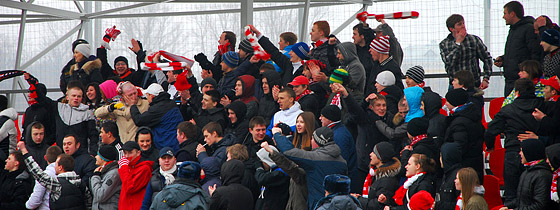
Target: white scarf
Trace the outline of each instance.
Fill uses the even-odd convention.
[[[415,183],[417,179],[421,177],[421,176],[425,174],[423,173],[419,173],[407,179],[403,185],[404,188],[407,189],[414,183]]]
[[[173,175],[174,172],[176,171],[177,167],[178,166],[174,165],[173,166],[170,170],[164,171],[160,166],[159,172],[160,170],[160,174],[162,174],[164,176],[165,180],[165,185],[168,185],[174,182],[175,181],[175,177]]]

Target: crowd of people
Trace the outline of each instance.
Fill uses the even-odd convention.
[[[146,50],[140,41],[132,39],[130,48],[136,55],[138,70],[131,69],[127,58],[119,55],[110,66],[107,59],[109,44],[120,32],[115,27],[107,29],[102,45],[94,52],[86,40],[78,39],[72,43],[73,57],[61,71],[60,88],[64,95],[60,100],[47,97],[45,85],[28,72],[24,76],[29,85],[29,107],[25,110],[20,142],[14,121],[18,117],[15,109],[7,107],[7,98],[0,95],[0,157],[5,165],[0,177],[0,209],[260,209],[293,209],[450,210],[481,210],[490,209],[484,197],[483,176],[492,172],[484,168],[484,152],[491,153],[496,148],[505,148],[503,205],[495,209],[559,209],[557,182],[560,175],[560,104],[557,100],[560,93],[560,34],[559,27],[546,16],[525,17],[522,4],[513,0],[503,7],[505,21],[510,27],[504,54],[493,59],[479,36],[467,33],[464,18],[456,13],[445,21],[450,34],[440,42],[441,56],[450,81],[446,94],[434,92],[424,80],[425,72],[420,65],[402,71],[401,65],[404,54],[391,27],[382,18],[378,27],[371,28],[364,22],[353,26],[352,42],[341,42],[331,33],[328,21],[314,21],[310,35],[312,44],[300,42],[293,32],[280,33],[278,46],[254,26],[250,25],[251,38],[240,37],[227,30],[220,35],[218,49],[210,60],[203,52],[193,57],[202,68],[202,81],[198,82],[191,69],[193,61],[167,52]],[[483,122],[484,106],[483,90],[488,88],[493,64],[505,69],[504,105],[489,123]],[[494,139],[502,134],[504,145]]]

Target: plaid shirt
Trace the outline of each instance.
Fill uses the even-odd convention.
[[[468,34],[460,45],[456,44],[455,38],[450,33],[448,37],[441,41],[439,45],[440,50],[440,54],[445,65],[445,69],[451,79],[455,72],[462,70],[467,70],[472,72],[476,81],[480,78],[480,72],[479,59],[483,61],[483,68],[484,70],[483,77],[489,79],[492,72],[492,58],[486,46],[478,36]]]
[[[31,155],[27,154],[26,153],[24,161],[28,169],[36,180],[37,181],[50,192],[51,201],[52,200],[56,201],[60,198],[62,186],[58,180],[58,177],[66,179],[73,184],[79,184],[81,181],[80,177],[73,171],[62,173],[57,175],[57,177],[52,177],[42,170],[38,164],[35,161]]]

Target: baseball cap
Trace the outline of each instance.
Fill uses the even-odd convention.
[[[309,79],[304,76],[300,75],[300,76],[295,77],[292,82],[288,83],[288,86],[292,86],[293,88],[293,86],[304,85],[309,85]]]
[[[166,155],[170,155],[170,156],[174,157],[174,153],[172,148],[170,147],[165,147],[161,149],[159,153],[159,158],[160,158]]]
[[[161,85],[160,85],[156,83],[152,83],[147,89],[143,89],[142,92],[143,95],[150,94],[156,96],[160,95],[158,94],[165,91],[164,90]]]
[[[125,143],[122,148],[123,151],[132,151],[134,149],[140,150],[140,147],[137,142],[133,141],[129,141]]]

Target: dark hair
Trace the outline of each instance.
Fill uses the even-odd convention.
[[[153,139],[153,136],[152,131],[149,127],[143,126],[139,128],[138,129],[135,136],[135,142],[138,142],[138,136],[141,134],[148,134],[150,135],[150,139],[154,140]]]
[[[64,153],[63,152],[62,149],[58,146],[54,145],[47,148],[45,156],[46,156],[46,160],[50,163],[54,163],[59,155]]]
[[[60,154],[58,157],[58,165],[63,167],[61,168],[63,168],[65,172],[73,171],[74,169],[74,158],[70,155],[64,154]]]
[[[519,69],[520,71],[524,71],[528,73],[530,77],[530,79],[536,79],[541,77],[542,75],[542,66],[540,62],[535,60],[525,60],[519,64]]]
[[[219,123],[215,122],[210,122],[204,126],[202,130],[207,132],[210,133],[216,132],[218,136],[219,137],[223,137],[223,132],[222,127]]]
[[[284,88],[280,90],[279,93],[287,93],[289,96],[290,97],[294,99],[294,103],[295,102],[296,96],[295,91],[294,93],[293,89],[289,88]]]
[[[411,156],[411,159],[413,156],[416,160],[415,162],[420,165],[424,172],[431,173],[435,172],[435,168],[436,164],[434,160],[426,155],[425,154],[421,154],[417,153]]]
[[[505,7],[509,13],[514,12],[518,18],[523,18],[524,16],[524,10],[523,6],[520,2],[516,1],[511,1],[504,5],[504,9]]]
[[[73,80],[69,82],[68,82],[66,90],[69,91],[67,90],[73,89],[77,89],[81,90],[84,95],[85,93],[83,86],[84,85],[80,82],[82,81],[77,80]]]
[[[117,124],[113,121],[105,121],[101,126],[106,133],[111,133],[116,139],[120,139],[119,130]]]
[[[459,84],[464,86],[464,88],[469,89],[474,87],[474,77],[472,73],[472,72],[466,70],[462,70],[457,72],[453,75],[453,78],[457,79],[459,83]]]
[[[182,133],[186,135],[187,139],[192,140],[195,138],[196,138],[198,131],[198,127],[191,122],[187,121],[183,121],[177,125],[177,129]]]
[[[75,134],[74,134],[71,133],[66,135],[62,138],[64,139],[65,138],[72,137],[74,139],[74,143],[76,144],[79,143],[78,138]]]
[[[37,121],[36,121],[32,124],[32,128],[39,129],[44,129],[44,125],[41,123]]]
[[[317,21],[312,25],[317,25],[318,29],[323,32],[323,36],[326,37],[328,37],[330,34],[330,27],[328,22],[326,21]]]
[[[18,160],[18,162],[20,166],[18,167],[25,167],[22,165],[26,164],[24,162],[24,158],[22,152],[19,150],[11,153],[10,154],[11,156],[12,154],[17,162]]]
[[[357,30],[359,35],[364,35],[365,31],[364,30],[363,24],[361,23],[356,24],[354,27],[353,25],[353,30]]]
[[[6,109],[7,109],[8,103],[8,98],[6,96],[2,95],[0,95],[0,111],[2,111]]]
[[[529,79],[525,78],[521,78],[517,80],[516,80],[514,84],[515,91],[519,91],[519,95],[528,94],[534,94],[535,90],[535,89],[533,82]]]
[[[249,159],[248,151],[246,146],[241,144],[235,144],[231,146],[227,146],[226,151],[229,155],[230,153],[231,158],[234,159],[242,161],[245,161]]]
[[[458,23],[465,20],[464,19],[463,16],[458,14],[453,14],[447,18],[446,23],[447,28],[450,32],[449,28],[454,28],[456,23]]]
[[[249,123],[249,128],[252,129],[257,125],[264,125],[266,128],[266,122],[264,118],[260,116],[256,116],[252,118]]]
[[[233,51],[235,50],[236,41],[236,37],[235,33],[234,33],[231,31],[223,31],[222,33],[226,34],[225,35],[225,40],[228,40],[230,44],[229,47],[230,50]]]
[[[94,103],[95,105],[96,106],[92,108],[99,108],[102,99],[104,100],[106,99],[101,90],[100,91],[99,83],[95,82],[94,82],[87,84],[85,91],[86,93],[83,94],[87,94],[87,88],[88,90],[91,85],[93,87],[96,93],[95,94],[95,101],[92,101],[86,96],[84,99],[86,103]]]
[[[284,32],[280,34],[280,38],[281,38],[287,43],[289,44],[287,45],[292,45],[296,43],[297,41],[297,35],[292,32]]]
[[[219,103],[220,101],[220,94],[218,90],[209,90],[205,93],[203,94],[208,95],[211,97],[211,98],[213,102]]]
[[[259,70],[263,70],[268,71],[266,70],[271,70],[275,71],[275,68],[273,64],[268,63],[264,63],[264,64],[260,66]]]

